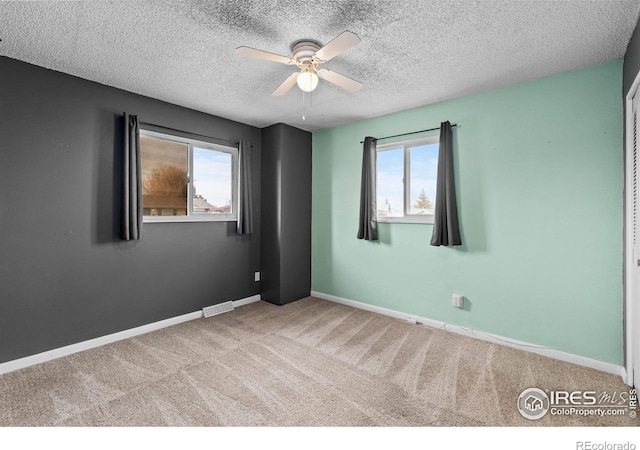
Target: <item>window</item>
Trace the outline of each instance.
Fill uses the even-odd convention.
[[[237,172],[238,148],[231,147],[148,131],[140,130],[143,218],[145,222],[237,220]]]
[[[377,149],[377,217],[379,222],[404,222],[433,223],[434,217],[438,156],[439,136],[396,143],[379,145]]]

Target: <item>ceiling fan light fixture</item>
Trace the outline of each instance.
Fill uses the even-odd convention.
[[[318,66],[325,63],[360,43],[360,39],[356,34],[349,31],[344,31],[324,46],[320,42],[310,39],[297,40],[291,46],[291,56],[284,56],[248,47],[236,47],[236,53],[242,55],[297,67],[299,69],[293,72],[270,94],[275,97],[281,97],[292,89],[296,83],[303,92],[309,93],[316,89],[320,78],[341,88],[347,92],[355,92],[362,87],[362,83],[340,74],[323,68],[319,70]]]
[[[318,84],[319,78],[316,72],[311,67],[300,72],[297,77],[297,83],[300,89],[305,92],[311,92],[316,88]]]

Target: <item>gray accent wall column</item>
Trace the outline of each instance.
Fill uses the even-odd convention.
[[[311,133],[283,124],[276,124],[262,130],[261,184],[261,274],[261,296],[263,300],[279,305],[283,305],[310,295],[311,279],[311,203],[312,149]]]

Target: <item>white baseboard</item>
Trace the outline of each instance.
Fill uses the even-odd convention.
[[[237,307],[243,306],[248,304],[256,302],[261,301],[261,296],[258,294],[253,296],[238,300],[233,301],[233,304],[234,308]]]
[[[311,290],[311,296],[322,299],[381,314],[404,320],[419,322],[427,326],[463,335],[501,345],[507,346],[578,365],[621,376],[624,382],[628,384],[625,367],[550,348],[524,342],[516,340],[439,321],[368,304],[331,295]]]
[[[193,320],[198,319],[203,317],[203,312],[201,310],[148,324],[119,332],[107,335],[37,354],[6,362],[0,364],[0,375],[34,365],[69,355],[115,342],[174,325]],[[233,307],[238,307],[261,300],[260,295],[253,295],[255,296],[233,301]]]

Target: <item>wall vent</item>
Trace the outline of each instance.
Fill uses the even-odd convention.
[[[223,313],[231,311],[234,309],[232,300],[227,302],[218,304],[210,306],[203,308],[203,313],[205,318],[206,318]]]

